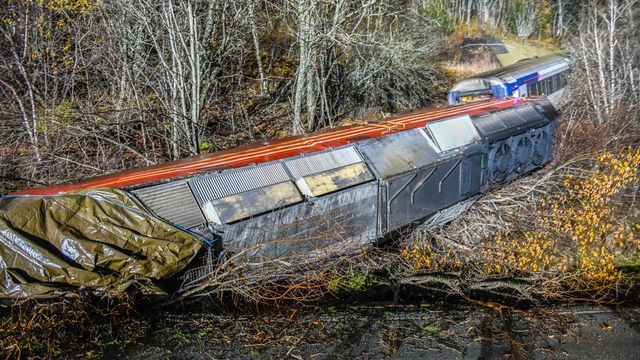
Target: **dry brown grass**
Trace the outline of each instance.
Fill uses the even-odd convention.
[[[106,345],[117,345],[122,346],[137,337],[144,335],[144,329],[141,324],[133,320],[135,314],[132,301],[127,296],[93,303],[86,299],[74,299],[40,303],[34,300],[24,300],[2,308],[0,322],[0,356],[7,358],[45,358],[64,357],[64,351],[72,351],[77,354],[82,352],[87,357],[97,356]]]
[[[457,58],[444,62],[442,66],[443,70],[452,78],[456,81],[487,71],[500,67],[499,63],[491,52],[487,50],[475,54],[468,59],[464,60]]]

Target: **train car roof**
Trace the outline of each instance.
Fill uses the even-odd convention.
[[[534,100],[506,98],[439,108],[427,109],[357,125],[348,126],[272,141],[249,145],[219,152],[191,157],[176,161],[168,162],[148,167],[144,167],[88,179],[77,183],[27,189],[12,193],[14,195],[53,195],[81,189],[107,186],[120,188],[139,187],[167,181],[172,179],[273,161],[307,153],[312,153],[378,137],[409,129],[421,127],[431,121],[463,115],[476,116],[514,107]]]

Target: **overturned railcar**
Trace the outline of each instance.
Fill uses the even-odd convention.
[[[541,167],[551,159],[552,137],[557,117],[555,108],[547,100],[500,99],[420,112],[382,119],[364,124],[302,136],[88,180],[78,184],[20,191],[21,196],[58,194],[77,189],[107,186],[125,188],[151,213],[165,221],[211,240],[228,251],[275,258],[355,247],[381,239],[418,221],[448,215],[455,206],[486,191],[494,184],[500,184]]]
[[[193,176],[156,185],[131,189],[132,193],[153,213],[169,222],[217,240],[225,250],[275,258],[331,249],[358,246],[375,241],[416,222],[433,216],[446,209],[486,191],[493,184],[499,184],[536,169],[549,161],[552,153],[552,136],[557,114],[549,102],[525,103],[476,115],[458,114],[429,121],[417,127],[370,138],[354,139],[348,143],[323,150]],[[394,120],[387,120],[383,125],[392,126]]]

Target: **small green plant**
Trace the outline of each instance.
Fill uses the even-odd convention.
[[[430,325],[423,327],[423,332],[429,335],[435,335],[439,333],[440,331],[440,329],[438,327]]]
[[[253,349],[250,351],[250,355],[255,358],[259,358],[261,354],[259,350],[255,349]]]
[[[102,349],[95,349],[85,353],[86,358],[91,359],[101,359],[104,355],[104,350]]]
[[[330,280],[328,286],[330,291],[334,292],[338,292],[342,290],[358,291],[363,289],[367,281],[367,276],[365,273],[357,272],[352,269],[348,269],[344,276],[334,279]]]
[[[121,340],[115,339],[114,340],[101,344],[102,349],[103,348],[112,347],[116,347],[121,351],[125,349],[134,342],[130,340],[119,341]]]
[[[207,142],[202,142],[200,145],[200,149],[199,149],[201,153],[206,154],[204,153],[209,153],[211,149],[211,145]]]

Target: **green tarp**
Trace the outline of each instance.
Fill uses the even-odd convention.
[[[151,215],[124,191],[110,188],[101,188],[78,191],[59,196],[9,197],[0,199],[0,298],[52,297],[82,289],[90,290],[100,295],[121,293],[134,283],[146,292],[162,292],[153,282],[180,271],[194,258],[203,244],[200,239]]]

